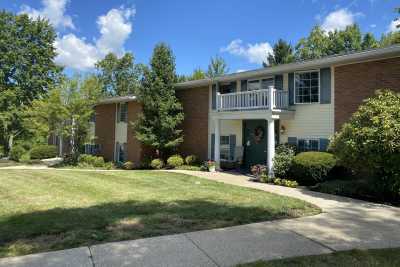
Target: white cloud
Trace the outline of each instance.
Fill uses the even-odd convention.
[[[272,53],[272,47],[268,42],[251,44],[249,43],[244,45],[242,39],[236,39],[226,46],[220,49],[221,52],[227,52],[233,55],[240,56],[246,58],[250,63],[261,64],[264,62],[267,62],[268,53]]]
[[[322,24],[321,28],[327,32],[333,31],[336,30],[343,30],[348,26],[354,24],[355,22],[356,17],[361,16],[362,16],[362,13],[353,13],[350,11],[346,9],[339,9],[328,14],[325,18]]]
[[[53,26],[57,28],[61,27],[75,29],[71,16],[65,14],[66,5],[70,0],[42,0],[43,8],[38,10],[31,7],[27,5],[22,5],[19,13],[24,13],[28,14],[31,18],[35,19],[39,17],[48,19]]]
[[[107,53],[112,52],[121,55],[124,51],[124,44],[132,31],[132,26],[131,19],[135,14],[135,9],[121,7],[117,9],[112,9],[106,14],[98,17],[97,22],[101,37],[93,42],[87,42],[85,38],[80,38],[73,34],[69,34],[57,39],[55,45],[57,49],[58,55],[56,58],[56,62],[61,65],[76,69],[83,70],[93,68],[95,63],[100,59],[104,57]]]
[[[248,71],[245,69],[239,69],[235,72],[238,73]]]
[[[400,21],[398,20],[394,20],[389,24],[388,29],[387,31],[390,32],[395,32],[400,30],[400,28],[397,27],[397,25],[400,25]]]
[[[58,55],[55,60],[57,64],[75,69],[82,70],[92,68],[96,62],[101,56],[96,46],[86,42],[84,38],[80,39],[73,34],[67,34],[62,37],[57,39],[55,43],[57,50]]]
[[[371,29],[372,28],[376,28],[377,25],[375,24],[370,24]]]
[[[97,42],[97,46],[103,54],[110,52],[119,53],[123,52],[122,51],[123,45],[129,36],[132,31],[132,25],[129,20],[135,15],[136,11],[132,8],[125,8],[121,7],[120,9],[114,9],[110,10],[107,14],[99,17],[97,21],[100,30],[101,36]]]

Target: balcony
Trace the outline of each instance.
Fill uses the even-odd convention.
[[[267,110],[284,110],[288,109],[289,103],[288,92],[281,90],[277,90],[271,86],[267,89],[263,89],[250,91],[237,92],[233,93],[221,94],[217,93],[216,103],[216,107],[218,112],[225,111],[233,111],[256,110],[264,109]]]

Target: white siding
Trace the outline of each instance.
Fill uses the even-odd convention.
[[[281,125],[286,128],[285,134],[281,135],[280,143],[286,143],[288,137],[302,137],[329,138],[334,132],[333,104],[306,104],[302,105],[296,105],[296,109],[293,120],[281,121]]]
[[[220,123],[220,134],[223,135],[236,135],[236,144],[240,146],[242,143],[242,120],[221,120]],[[210,127],[211,133],[214,133],[214,127],[213,123],[210,123]]]
[[[118,122],[117,124],[116,122],[115,133],[115,142],[119,142],[120,144],[128,142],[127,141],[127,123],[123,122]]]

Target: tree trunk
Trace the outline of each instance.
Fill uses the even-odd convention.
[[[8,144],[8,151],[10,151],[12,149],[14,141],[14,135],[12,134],[9,135]]]

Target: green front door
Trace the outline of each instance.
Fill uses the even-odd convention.
[[[243,120],[243,137],[244,157],[243,166],[246,170],[250,170],[251,166],[258,164],[266,164],[267,160],[267,125],[266,120]]]

